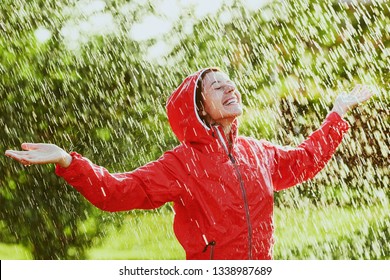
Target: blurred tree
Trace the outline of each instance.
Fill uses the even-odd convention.
[[[168,131],[165,113],[165,86],[171,82],[165,79],[167,70],[142,61],[140,46],[126,36],[128,19],[117,15],[118,25],[115,34],[89,36],[73,52],[66,46],[62,32],[64,27],[72,21],[76,27],[86,18],[86,14],[77,15],[74,0],[58,2],[42,0],[27,2],[5,0],[0,4],[0,126],[0,145],[5,149],[18,149],[23,142],[52,142],[69,151],[78,151],[100,165],[117,172],[131,170],[157,157],[176,141]],[[30,249],[35,259],[83,259],[85,249],[104,236],[107,224],[120,224],[120,215],[111,215],[96,209],[54,174],[52,166],[34,166],[26,168],[4,157],[0,157],[0,242],[20,243]],[[110,14],[121,4],[125,5],[128,1],[109,1],[103,11]],[[48,33],[47,41],[41,42],[36,30]]]

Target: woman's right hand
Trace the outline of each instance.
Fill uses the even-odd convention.
[[[66,168],[71,164],[72,158],[68,153],[61,148],[56,145],[52,144],[36,143],[23,143],[21,146],[24,151],[6,150],[5,155],[14,159],[20,162],[26,166],[33,164],[44,164],[51,163],[58,164],[62,167]]]

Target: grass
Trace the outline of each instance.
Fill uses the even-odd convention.
[[[123,227],[119,230],[112,230],[107,238],[101,246],[90,249],[87,254],[87,258],[96,260],[105,259],[185,259],[185,253],[175,237],[172,226],[173,222],[173,213],[170,211],[162,211],[158,213],[152,211],[128,215]]]
[[[0,243],[0,259],[5,260],[28,260],[32,259],[32,256],[30,252],[22,246],[18,245]]]
[[[276,241],[274,249],[274,254],[276,259],[296,259],[299,255],[299,259],[324,259],[335,258],[329,251],[332,250],[337,251],[337,248],[328,248],[330,243],[337,247],[341,247],[342,243],[348,241],[352,241],[355,243],[352,248],[364,247],[366,242],[375,242],[375,240],[366,240],[368,235],[368,228],[374,231],[380,231],[381,226],[383,227],[389,212],[389,206],[380,204],[369,207],[363,207],[354,209],[350,208],[342,208],[334,206],[328,206],[325,208],[314,208],[313,206],[302,209],[275,209],[275,237]],[[339,258],[350,258],[351,256],[346,255],[341,251]],[[355,258],[364,257],[361,252],[356,252]]]
[[[343,253],[343,246],[347,246],[351,250],[363,251],[357,253],[358,258],[369,258],[369,254],[364,255],[365,246],[371,246],[363,243],[368,241],[365,232],[369,229],[380,234],[380,227],[388,216],[390,206],[378,204],[373,206],[353,209],[330,206],[318,209],[313,206],[297,209],[281,208],[275,208],[275,242],[274,253],[275,259],[326,259],[335,258],[335,251],[338,258],[351,258]],[[185,259],[185,254],[175,237],[172,229],[173,213],[169,211],[154,212],[150,211],[139,213],[130,213],[125,220],[124,226],[120,229],[112,228],[103,243],[87,251],[87,258],[96,260],[113,259]],[[0,243],[0,259],[30,259],[31,255],[28,251],[17,245],[6,245]],[[380,248],[382,244],[377,244],[375,248]]]

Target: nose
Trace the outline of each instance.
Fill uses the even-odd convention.
[[[224,93],[227,94],[233,91],[235,91],[235,86],[228,84],[225,85],[225,89]]]

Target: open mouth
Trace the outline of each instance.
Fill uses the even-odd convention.
[[[238,104],[238,102],[237,98],[233,97],[235,98],[230,98],[226,100],[223,104],[224,106],[235,105],[233,104]]]

